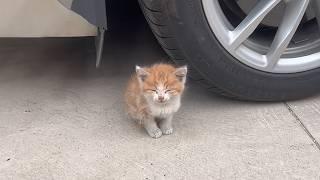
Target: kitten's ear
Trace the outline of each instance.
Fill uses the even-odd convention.
[[[144,81],[149,74],[145,69],[139,66],[136,66],[136,73],[139,79],[139,80]]]
[[[176,77],[182,82],[185,83],[187,74],[187,66],[184,66],[177,68],[175,72]]]

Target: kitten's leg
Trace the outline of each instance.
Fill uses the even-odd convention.
[[[161,120],[159,126],[160,124],[160,128],[163,134],[168,135],[173,133],[172,121],[173,115],[170,116]]]
[[[162,136],[162,132],[158,127],[156,122],[154,118],[149,118],[145,120],[144,123],[144,127],[148,133],[152,138],[158,138]]]

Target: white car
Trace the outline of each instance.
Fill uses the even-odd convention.
[[[141,8],[155,36],[165,51],[177,64],[189,64],[191,78],[202,83],[210,90],[226,96],[244,100],[265,101],[281,101],[306,97],[319,92],[320,86],[320,0],[314,0],[138,0]],[[107,28],[107,15],[106,6],[110,0],[59,0],[64,6],[76,12],[98,28],[97,45],[97,65],[101,57],[104,32]],[[6,9],[15,2],[27,3],[36,2],[42,4],[58,0],[33,0],[27,1],[13,0],[2,6],[0,20],[4,19],[5,12],[15,18],[17,16]],[[31,22],[21,21],[16,24],[20,27],[24,28]],[[66,21],[66,18],[61,18],[55,23]],[[24,18],[26,14],[24,8],[20,8],[25,13],[19,18]],[[42,14],[51,10],[47,7],[47,11],[41,10]],[[12,28],[8,28],[8,32],[13,32]],[[38,31],[34,27],[31,32]],[[60,16],[67,12],[58,13]],[[1,24],[14,24],[9,22]],[[48,20],[53,21],[52,16]],[[56,7],[61,11],[61,7]],[[47,26],[43,25],[39,29]]]

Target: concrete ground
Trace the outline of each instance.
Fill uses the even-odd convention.
[[[320,96],[299,101],[283,103],[255,103],[234,101],[217,96],[208,92],[196,83],[189,81],[181,110],[176,116],[174,121],[175,133],[169,136],[164,136],[159,139],[152,139],[138,126],[125,116],[122,96],[127,79],[134,69],[134,64],[149,64],[167,58],[144,23],[138,28],[130,29],[130,33],[125,31],[112,31],[108,34],[102,67],[96,71],[94,67],[94,51],[91,38],[68,39],[1,39],[0,47],[0,179],[123,179],[309,179],[320,179],[320,151],[311,137],[320,142]]]

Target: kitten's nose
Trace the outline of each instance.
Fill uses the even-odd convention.
[[[159,96],[158,99],[161,103],[162,102],[164,101],[164,96]]]

